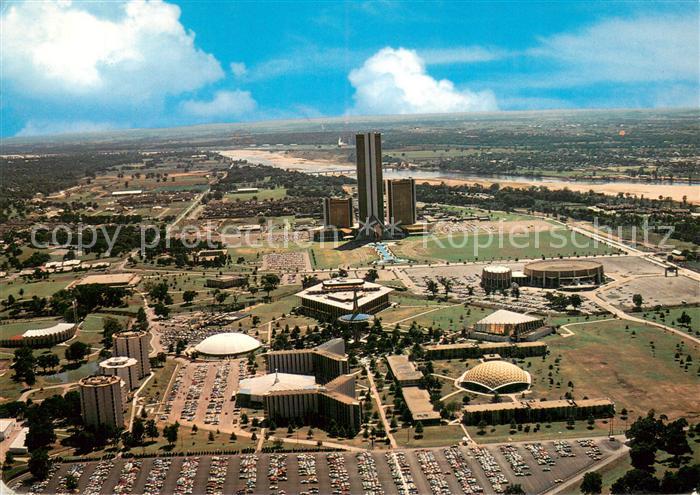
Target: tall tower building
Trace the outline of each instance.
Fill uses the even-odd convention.
[[[82,418],[85,424],[96,427],[105,426],[119,428],[124,426],[124,404],[122,392],[122,380],[116,375],[99,375],[82,378],[79,382]]]
[[[115,334],[113,339],[114,343],[114,356],[134,358],[138,361],[138,377],[141,379],[150,373],[149,349],[150,333],[146,331],[139,332],[135,331],[128,331]]]
[[[352,198],[323,198],[323,210],[324,226],[328,227],[331,226],[338,228],[351,228],[353,224],[353,217]]]
[[[389,179],[386,181],[387,201],[387,222],[391,224],[396,224],[398,227],[415,224],[417,219],[416,208],[416,197],[415,180],[412,178],[404,179]]]
[[[382,168],[381,133],[365,133],[356,135],[356,147],[359,213],[361,225],[366,223],[374,227],[371,233],[369,228],[361,229],[360,234],[366,237],[373,237],[380,236],[384,225],[383,221],[384,213]]]

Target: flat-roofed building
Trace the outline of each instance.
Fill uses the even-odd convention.
[[[441,418],[439,412],[435,411],[431,402],[429,393],[425,390],[417,387],[402,387],[402,394],[407,407],[408,407],[411,417],[414,422],[420,421],[424,424],[439,423]]]
[[[16,427],[16,419],[0,419],[0,441],[3,441],[10,436]]]
[[[86,425],[97,427],[105,426],[115,428],[124,427],[124,405],[121,379],[114,375],[99,375],[82,378],[79,382],[82,418]]]
[[[80,280],[76,285],[102,285],[110,287],[131,287],[136,285],[140,281],[140,277],[138,275],[131,273],[122,273],[120,274],[111,274],[89,275]]]
[[[114,356],[127,357],[136,359],[138,363],[138,378],[141,379],[150,373],[149,349],[151,334],[146,331],[137,332],[137,331],[119,332],[113,336]]]
[[[416,205],[416,195],[415,180],[412,178],[404,179],[390,179],[386,180],[387,205],[387,223],[401,227],[415,224],[417,220]]]
[[[230,276],[224,276],[213,278],[207,278],[205,281],[205,286],[210,288],[229,289],[227,288],[240,287],[246,285],[248,278],[244,276],[240,275],[234,275]]]
[[[26,438],[30,428],[23,427],[18,434],[11,443],[7,451],[16,455],[24,455],[28,454],[28,449],[26,443]]]
[[[471,358],[480,358],[487,354],[498,354],[503,357],[510,358],[541,356],[547,352],[547,344],[539,341],[532,342],[490,342],[477,344],[473,342],[431,345],[424,346],[427,359],[448,359]]]
[[[322,202],[323,210],[324,227],[349,228],[353,227],[353,213],[352,198],[323,198]]]
[[[518,423],[531,423],[547,421],[560,421],[572,418],[576,420],[584,420],[592,416],[596,418],[608,418],[615,414],[615,403],[608,398],[597,398],[595,399],[573,399],[530,401],[468,405],[463,408],[463,422],[467,425],[478,425],[482,420],[491,425],[502,424],[508,424],[514,421]]]
[[[301,311],[305,314],[320,319],[336,319],[341,316],[355,312],[374,314],[390,306],[389,295],[394,289],[360,279],[336,278],[327,280],[301,291],[297,295],[301,300]]]
[[[387,363],[393,377],[402,387],[419,386],[423,378],[423,374],[417,370],[414,364],[410,361],[406,355],[392,355],[386,357]]]

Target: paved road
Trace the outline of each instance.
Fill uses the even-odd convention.
[[[370,386],[371,392],[379,410],[379,414],[385,429],[387,437],[390,442],[391,448],[396,448],[398,447],[397,443],[390,430],[390,426],[386,416],[384,408],[382,405],[381,398],[376,387],[372,373],[369,367],[365,367],[367,373],[368,379]]]

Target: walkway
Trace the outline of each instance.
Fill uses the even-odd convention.
[[[365,367],[372,394],[376,403],[377,403],[378,411],[391,446],[391,448],[396,449],[398,446],[396,441],[391,432],[390,426],[387,420],[384,408],[382,404],[380,396],[376,387],[372,373],[369,368],[370,367]]]

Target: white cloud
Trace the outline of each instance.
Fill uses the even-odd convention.
[[[541,39],[539,45],[527,52],[530,56],[547,58],[559,63],[561,72],[548,79],[544,84],[561,86],[605,82],[615,82],[698,81],[700,69],[700,45],[697,16],[685,16],[668,16],[640,17],[628,19],[608,19],[573,33],[560,34]]]
[[[232,62],[230,65],[230,69],[232,74],[236,77],[240,77],[245,75],[247,72],[247,68],[244,62]]]
[[[237,90],[233,91],[227,91],[224,90],[216,92],[212,100],[189,100],[182,103],[182,108],[185,113],[196,117],[208,119],[215,118],[237,117],[252,112],[256,107],[256,103],[249,92]]]
[[[486,62],[498,60],[508,56],[508,51],[496,48],[489,48],[478,46],[468,46],[466,47],[429,49],[421,50],[418,53],[427,65],[461,64],[470,63]]]
[[[464,112],[497,110],[495,95],[490,91],[475,92],[465,89],[457,89],[451,81],[445,79],[437,80],[426,73],[424,61],[415,51],[402,48],[396,49],[386,47],[367,59],[362,66],[350,72],[349,79],[355,90],[355,106],[350,112],[364,114],[396,114]]]
[[[65,100],[68,96],[136,106],[147,100],[161,100],[166,96],[195,90],[224,76],[221,66],[214,56],[195,47],[195,35],[180,23],[180,8],[159,0],[131,0],[101,10],[89,3],[45,0],[40,2],[30,1],[9,5],[0,18],[0,52],[3,86],[14,93],[27,98]]]

